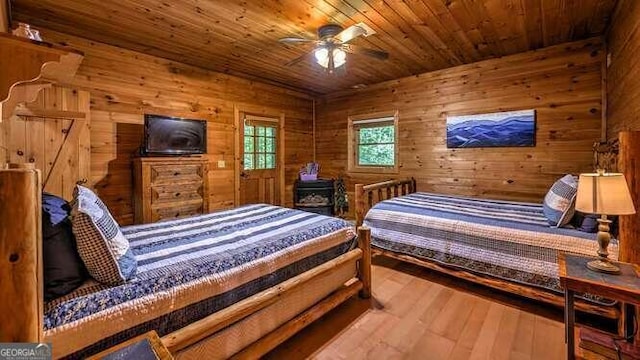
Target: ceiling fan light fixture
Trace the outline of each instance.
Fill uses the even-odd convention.
[[[333,56],[335,67],[339,67],[345,64],[346,62],[346,52],[341,49],[334,49],[333,52]]]
[[[325,67],[328,65],[328,56],[329,52],[327,48],[321,47],[323,48],[319,48],[314,51],[314,55],[317,63]]]
[[[307,50],[305,53],[286,63],[285,66],[292,66],[308,58],[309,55],[313,55],[316,63],[323,67],[330,75],[339,69],[344,70],[347,58],[347,53],[367,56],[381,60],[385,60],[389,57],[388,53],[383,51],[370,49],[349,43],[359,37],[368,37],[376,32],[364,23],[358,23],[350,26],[345,29],[340,25],[336,24],[327,24],[318,28],[318,34],[315,40],[302,37],[287,37],[279,39],[280,43],[293,45],[308,44],[314,44],[316,48]]]
[[[329,49],[325,47],[315,49],[314,55],[317,63],[326,69],[330,68],[330,60],[329,56],[330,52],[333,59],[333,68],[338,68],[346,63],[346,52],[341,49],[337,48]]]

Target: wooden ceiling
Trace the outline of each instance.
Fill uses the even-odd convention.
[[[213,70],[279,84],[313,93],[322,94],[363,84],[371,84],[490,58],[507,55],[602,34],[617,0],[319,0],[190,0],[180,1],[158,0],[13,0],[13,16],[15,20],[153,55]],[[345,73],[331,76],[310,59],[288,68],[284,64],[308,51],[309,47],[284,46],[277,41],[280,37],[293,36],[314,37],[316,28],[330,22],[347,26],[363,21],[376,31],[377,35],[357,39],[352,43],[390,52],[390,60],[382,61],[358,55],[349,55]]]

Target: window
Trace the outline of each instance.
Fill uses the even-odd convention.
[[[255,121],[245,120],[244,127],[244,170],[252,170],[275,169],[277,164],[276,157],[276,149],[277,145],[276,138],[276,129],[277,123],[267,123]]]
[[[380,113],[352,116],[349,119],[349,171],[356,172],[372,172],[393,173],[397,172],[398,157],[397,148],[397,112],[388,112],[384,113]]]

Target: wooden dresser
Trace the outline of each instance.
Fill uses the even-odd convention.
[[[174,219],[208,213],[209,203],[209,187],[207,179],[208,159],[199,157],[142,157],[134,160],[134,193],[135,223],[140,224]]]

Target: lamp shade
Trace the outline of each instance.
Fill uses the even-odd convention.
[[[629,215],[635,213],[634,205],[624,175],[619,173],[593,173],[589,174],[581,174],[579,178],[576,202],[576,210],[586,213],[609,215]]]

